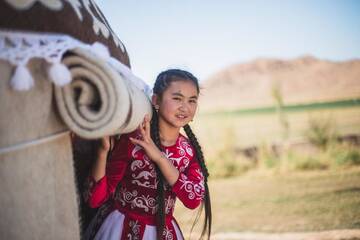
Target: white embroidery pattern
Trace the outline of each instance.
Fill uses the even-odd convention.
[[[192,157],[193,156],[193,152],[191,147],[187,140],[184,137],[180,136],[179,139],[179,146],[177,147],[178,153],[181,156],[177,157],[173,157],[173,153],[166,149],[164,153],[165,157],[172,161],[172,162],[174,166],[178,166],[178,168],[180,172],[184,172],[188,165],[190,161],[188,157],[187,158],[187,154],[191,156]],[[183,164],[180,164],[182,160]]]
[[[140,224],[139,226],[138,221],[135,221],[131,220],[130,222],[129,220],[129,225],[131,229],[132,233],[130,233],[127,235],[127,239],[132,240],[139,240],[140,238]]]
[[[83,17],[80,10],[81,6],[82,6],[79,0],[66,0],[71,6],[76,13],[78,17],[82,22],[83,18]]]
[[[145,213],[151,211],[152,214],[155,214],[157,206],[155,198],[150,197],[149,195],[145,196],[146,195],[138,196],[138,193],[135,189],[131,192],[127,191],[127,189],[122,187],[118,193],[116,194],[115,199],[119,201],[122,205],[124,208],[127,204],[130,204],[131,209],[138,208],[144,209]]]
[[[120,41],[116,35],[107,24],[106,20],[104,19],[97,6],[94,2],[93,0],[83,0],[84,6],[91,16],[93,20],[93,29],[94,31],[98,36],[100,32],[105,38],[109,38],[110,33],[116,46],[120,47],[124,53],[125,49],[121,41]],[[91,10],[90,7],[90,2],[96,11],[98,16],[101,18],[102,22],[97,18]]]
[[[101,12],[93,0],[82,0],[83,5],[92,18],[93,22],[93,30],[97,35],[102,34],[107,40],[111,34],[113,40],[116,46],[121,48],[122,52],[124,52],[125,48],[123,44],[117,36],[108,25]],[[23,1],[15,0],[6,0],[8,4],[17,9],[26,10],[32,7],[35,2],[40,2],[46,7],[52,10],[56,10],[58,11],[62,9],[63,5],[62,1],[58,0],[21,0]],[[83,19],[80,9],[82,6],[80,0],[64,0],[69,3],[77,15],[81,22]],[[97,14],[102,21],[97,18],[90,7],[90,4],[94,8]]]
[[[180,145],[184,148],[187,153],[192,157],[194,156],[192,147],[191,146],[187,140],[182,137],[181,138]]]
[[[148,161],[144,161],[137,159],[136,159],[131,163],[130,167],[132,171],[135,171],[137,169],[143,169],[144,167],[149,165],[149,162]]]
[[[170,197],[172,196],[167,196],[169,197],[165,199],[165,213],[168,214],[172,211],[175,205],[175,198]]]
[[[156,172],[154,166],[154,165],[148,158],[144,153],[142,160],[140,159],[135,159],[138,157],[137,152],[143,149],[140,146],[136,145],[134,149],[132,151],[132,156],[135,160],[131,163],[130,168],[133,172],[134,171],[138,169],[143,169],[147,167],[151,170],[149,171],[145,171],[147,170],[142,171],[138,174],[133,173],[131,176],[133,177],[132,183],[137,185],[140,186],[155,189],[157,188],[157,183]],[[140,179],[144,179],[146,181],[141,181]],[[150,181],[151,179],[153,182],[152,184]]]
[[[137,152],[138,152],[143,148],[141,146],[137,145],[136,144],[131,153],[131,154],[133,158],[137,158],[138,157]]]
[[[39,2],[48,8],[54,10],[60,10],[63,6],[62,2],[59,0],[18,0],[6,0],[7,3],[11,5],[12,5],[12,7],[23,10],[31,8],[32,6],[35,2]]]
[[[197,178],[198,182],[189,181],[187,176],[183,174],[180,175],[180,179],[179,180],[182,184],[180,188],[185,190],[188,194],[188,198],[191,199],[202,200],[204,196],[204,178],[200,170],[198,169],[196,170],[197,176]]]
[[[163,236],[165,236],[165,239],[168,240],[173,240],[174,238],[172,233],[172,229],[171,231],[167,226],[164,228]]]
[[[12,6],[14,8],[24,10],[31,8],[36,2],[40,2],[42,4],[46,7],[52,10],[60,10],[63,8],[63,4],[61,0],[11,0],[6,0],[6,2]],[[80,11],[81,3],[77,0],[66,0],[64,1],[68,2],[76,13],[80,20],[84,19],[83,18]]]
[[[153,169],[149,172],[150,171],[143,171],[138,174],[139,175],[133,174],[132,173],[132,177],[135,179],[131,181],[132,183],[137,185],[139,186],[146,187],[154,189],[158,188],[157,187],[156,173],[155,169]],[[144,181],[138,180],[142,178],[146,180],[153,180],[154,182],[154,184],[151,184],[150,181]]]

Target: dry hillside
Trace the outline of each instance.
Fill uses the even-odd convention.
[[[208,79],[203,82],[203,93],[201,99],[201,111],[228,110],[232,110],[246,108],[269,106],[273,105],[273,99],[271,93],[272,87],[277,85],[281,92],[285,104],[291,104],[320,102],[356,98],[360,98],[360,59],[343,62],[337,62],[322,60],[309,56],[305,56],[297,59],[289,60],[265,59],[258,59],[252,62],[234,65],[227,68]]]

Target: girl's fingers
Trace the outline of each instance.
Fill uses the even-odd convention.
[[[143,147],[143,141],[142,141],[138,139],[136,139],[132,137],[129,138],[132,143],[137,144]]]
[[[150,133],[150,122],[148,114],[146,114],[144,118],[142,123],[139,125],[139,129],[142,136],[145,141],[147,141],[151,138]]]
[[[106,137],[102,137],[101,140],[102,147],[107,150],[109,149],[109,138],[107,135]]]
[[[103,149],[108,150],[112,150],[114,146],[115,142],[115,138],[112,136],[106,136],[101,138],[101,145]]]
[[[139,129],[141,134],[143,138],[143,140],[146,136],[146,133],[144,129],[143,123],[139,125]]]
[[[144,118],[145,126],[145,132],[148,138],[149,136],[150,138],[150,119],[148,114],[146,114]]]

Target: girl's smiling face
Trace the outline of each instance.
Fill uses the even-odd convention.
[[[159,124],[164,124],[168,127],[173,128],[180,128],[184,126],[190,122],[193,118],[197,109],[198,93],[197,89],[194,83],[189,80],[178,80],[170,83],[170,84],[162,94],[161,96],[153,95],[153,101],[154,105],[159,105],[159,112],[158,110],[159,117]]]

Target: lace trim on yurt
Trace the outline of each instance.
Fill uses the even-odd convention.
[[[109,64],[114,68],[127,80],[131,82],[148,96],[151,96],[151,89],[143,80],[133,74],[131,70],[125,65],[116,59],[111,57],[107,47],[97,41],[93,45],[86,44],[78,40],[67,35],[59,34],[40,34],[24,32],[13,32],[0,30],[0,58],[11,63],[15,66],[15,70],[12,75],[10,82],[11,87],[15,90],[23,91],[28,90],[34,85],[34,80],[27,66],[28,62],[34,58],[40,58],[46,60],[50,65],[47,70],[48,78],[58,86],[63,86],[71,82],[71,74],[67,67],[61,63],[62,58],[65,52],[77,48],[85,49]]]

